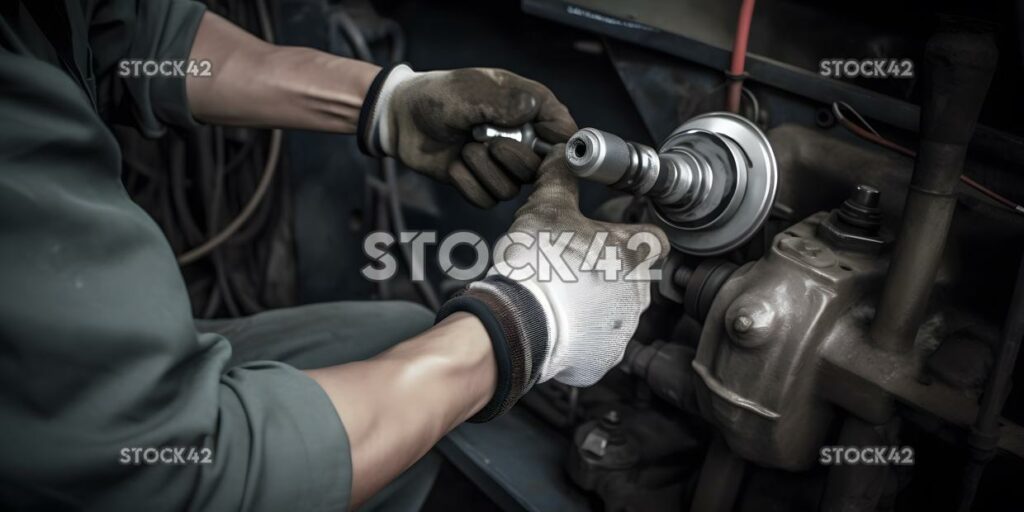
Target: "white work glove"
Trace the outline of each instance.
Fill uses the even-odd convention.
[[[494,398],[473,420],[485,421],[507,410],[536,383],[552,379],[574,386],[590,386],[622,359],[625,347],[637,328],[640,315],[650,304],[650,285],[669,246],[665,235],[657,226],[607,223],[588,219],[579,212],[577,181],[568,169],[563,145],[555,146],[540,167],[536,187],[526,204],[518,210],[508,234],[495,246],[495,264],[485,279],[471,284],[463,294],[446,303],[440,310],[439,320],[457,311],[468,311],[479,317],[487,329],[495,349],[499,378]],[[542,270],[550,259],[550,276]],[[541,251],[541,243],[553,249]]]
[[[371,156],[393,156],[409,167],[442,182],[451,183],[474,205],[485,208],[517,195],[522,184],[533,182],[541,158],[524,142],[503,138],[484,143],[476,142],[472,135],[473,127],[484,124],[515,128],[530,123],[540,138],[549,143],[565,142],[578,128],[564,105],[543,85],[505,70],[482,68],[469,68],[446,71],[415,72],[406,65],[399,65],[382,71],[368,91],[360,117],[357,135],[361,150]]]

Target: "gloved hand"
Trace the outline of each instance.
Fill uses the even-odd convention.
[[[527,203],[519,209],[507,236],[494,247],[495,264],[485,279],[471,284],[466,291],[443,305],[438,316],[439,320],[457,311],[467,311],[479,317],[489,332],[498,364],[498,387],[490,403],[473,420],[483,422],[507,410],[536,383],[552,379],[574,386],[591,386],[622,359],[626,345],[637,328],[640,315],[650,304],[650,282],[669,247],[666,235],[656,226],[617,224],[591,220],[579,213],[577,181],[568,169],[563,144],[554,147],[540,168],[536,186]],[[549,277],[544,275],[542,261],[552,260],[564,244],[560,259],[566,266],[558,272],[553,262]],[[541,250],[541,245],[554,246],[556,250]]]
[[[532,182],[541,160],[527,145],[507,138],[484,143],[473,141],[471,132],[474,126],[486,123],[506,127],[516,127],[532,122],[539,137],[551,143],[565,142],[578,129],[565,106],[543,85],[501,69],[470,68],[447,71],[415,72],[404,64],[381,72],[368,91],[360,117],[357,134],[361,150],[373,156],[393,156],[408,166],[440,181],[453,184],[473,204],[485,208],[516,195],[522,183]]]

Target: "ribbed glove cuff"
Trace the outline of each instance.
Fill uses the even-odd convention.
[[[541,367],[547,355],[549,327],[541,304],[528,289],[509,279],[499,276],[491,276],[481,281],[475,282],[460,295],[446,302],[439,311],[437,317],[438,322],[456,312],[468,312],[479,318],[487,331],[492,343],[497,365],[497,383],[494,395],[485,407],[468,421],[475,422],[485,422],[506,412],[537,382]]]
[[[406,64],[395,64],[380,71],[371,84],[365,96],[357,125],[356,134],[359,149],[365,154],[376,157],[383,156],[393,156],[393,148],[388,147],[392,135],[386,125],[386,118],[391,96],[398,84],[416,73]]]

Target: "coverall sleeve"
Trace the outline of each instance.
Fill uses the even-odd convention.
[[[351,464],[346,433],[326,393],[304,373],[281,363],[259,362],[226,369],[231,344],[218,334],[196,334],[184,283],[169,246],[155,222],[129,198],[120,181],[120,154],[117,144],[79,86],[57,66],[0,49],[0,380],[0,508],[15,510],[244,510],[265,511],[343,510],[350,500]],[[147,112],[155,119],[168,114],[152,88]],[[154,462],[140,448],[183,448],[186,460],[165,449]],[[208,447],[211,463],[187,455]]]
[[[107,121],[136,126],[147,137],[157,137],[165,133],[167,125],[186,127],[196,125],[188,106],[185,81],[179,77],[125,77],[120,75],[122,60],[187,61],[195,34],[205,9],[204,4],[191,0],[89,0],[84,4],[85,16],[89,23],[89,38],[99,106],[99,110],[109,117]]]

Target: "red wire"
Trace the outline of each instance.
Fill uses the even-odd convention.
[[[727,103],[727,108],[730,112],[739,113],[742,89],[742,78],[745,71],[745,62],[748,44],[750,28],[754,10],[755,0],[743,0],[738,18],[730,69],[731,81],[728,88]]]
[[[903,154],[912,158],[916,157],[916,152],[910,149],[889,140],[873,133],[863,128],[844,117],[840,117],[838,120],[843,126],[859,137]]]
[[[916,151],[905,147],[873,133],[857,125],[845,117],[840,116],[838,120],[844,127],[859,137],[903,154],[912,158],[916,157]],[[1000,204],[1009,208],[1019,213],[1024,213],[1024,208],[996,192],[973,180],[965,175],[961,175],[960,180],[969,186]]]

